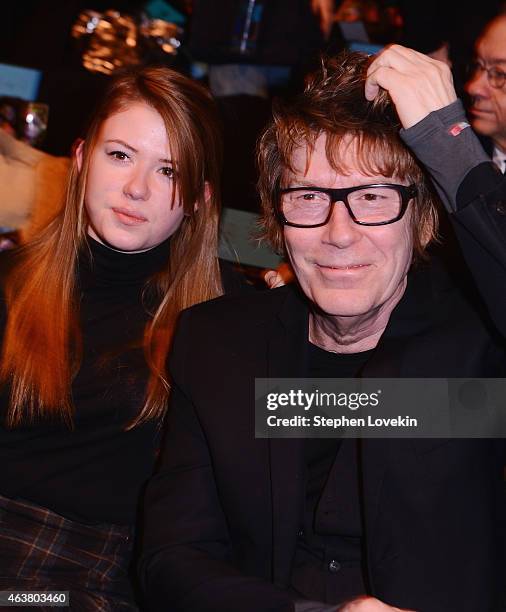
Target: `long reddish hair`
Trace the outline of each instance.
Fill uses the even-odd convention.
[[[217,240],[219,213],[219,187],[222,155],[221,135],[214,102],[206,89],[183,75],[164,67],[149,67],[128,72],[113,79],[90,124],[84,144],[81,171],[74,158],[69,174],[63,206],[58,216],[32,241],[20,249],[13,271],[7,278],[5,293],[8,313],[0,369],[0,381],[10,387],[10,401],[6,417],[6,425],[12,427],[43,417],[57,417],[72,425],[74,411],[71,395],[71,383],[81,364],[81,346],[79,320],[79,301],[76,290],[76,271],[79,252],[86,247],[87,216],[84,203],[89,164],[102,124],[107,118],[134,103],[146,103],[158,112],[166,125],[173,157],[177,162],[176,188],[185,213],[181,225],[171,238],[167,267],[151,280],[158,299],[158,308],[146,326],[143,340],[145,356],[151,372],[144,405],[129,428],[150,419],[159,419],[164,415],[169,389],[165,363],[177,317],[182,309],[220,295],[222,291],[217,255]]]

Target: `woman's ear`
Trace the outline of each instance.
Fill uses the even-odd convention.
[[[73,146],[75,158],[76,158],[77,165],[79,172],[81,171],[83,162],[84,140],[80,139],[73,144]]]
[[[204,200],[206,204],[208,203],[211,198],[213,194],[212,188],[211,187],[208,181],[205,181],[204,186]],[[194,209],[195,213],[198,210],[199,206],[198,201],[194,203]]]

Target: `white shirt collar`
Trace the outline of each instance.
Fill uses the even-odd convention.
[[[496,146],[494,146],[492,157],[493,162],[497,165],[502,173],[506,173],[506,153],[502,151]]]

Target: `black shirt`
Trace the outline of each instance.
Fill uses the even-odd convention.
[[[292,573],[292,589],[307,599],[338,604],[348,599],[366,592],[363,576],[362,559],[362,537],[357,440],[349,439],[310,438],[305,440],[306,483],[304,521],[300,532]],[[350,378],[356,376],[373,351],[367,351],[355,354],[334,354],[311,344],[309,350],[309,377],[314,378]]]
[[[154,421],[125,432],[124,427],[142,408],[149,372],[143,355],[142,338],[150,307],[142,296],[146,280],[166,264],[169,250],[168,241],[144,253],[128,254],[117,252],[89,238],[91,260],[85,248],[79,259],[78,285],[81,295],[80,314],[83,342],[82,365],[72,385],[72,392],[75,414],[73,431],[61,423],[44,421],[32,426],[24,426],[11,430],[0,427],[0,494],[12,498],[20,498],[48,508],[68,518],[88,523],[103,523],[130,524],[134,522],[140,490],[152,471],[158,442],[158,429]],[[3,418],[7,403],[5,392],[1,397],[0,411]]]

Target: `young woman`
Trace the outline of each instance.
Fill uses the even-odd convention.
[[[164,363],[178,313],[187,306],[219,295],[222,291],[217,255],[218,193],[221,156],[220,137],[214,105],[207,91],[185,77],[166,68],[146,68],[114,78],[74,158],[61,214],[32,242],[12,255],[4,268],[2,328],[0,463],[0,590],[70,590],[70,606],[77,610],[136,609],[128,582],[132,535],[141,488],[152,471],[169,388]]]

